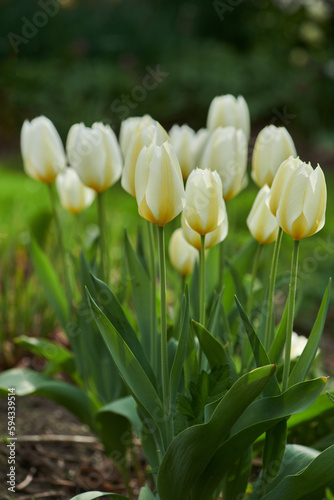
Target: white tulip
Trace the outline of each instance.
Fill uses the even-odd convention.
[[[203,151],[205,143],[210,132],[206,129],[200,129],[197,133],[187,125],[174,125],[169,132],[170,140],[173,147],[178,157],[180,163],[183,179],[186,180],[190,174],[192,170],[198,166],[200,157]]]
[[[278,169],[282,162],[286,160],[291,156],[296,156],[296,149],[293,140],[285,127],[277,127],[273,125],[270,125],[261,130],[255,142],[252,160],[252,177],[255,183],[260,187],[266,184],[271,187],[273,180]]]
[[[256,197],[250,212],[247,218],[247,225],[253,237],[261,244],[267,244],[276,240],[278,232],[278,225],[276,217],[272,213],[269,207],[270,189],[267,185],[264,185],[258,193]]]
[[[247,164],[247,142],[245,134],[242,130],[237,130],[233,127],[218,127],[211,134],[207,142],[202,155],[200,163],[201,168],[208,168],[213,171],[217,171],[222,180],[224,201],[226,201],[237,195],[247,184],[247,176],[246,172]]]
[[[184,188],[181,170],[176,154],[168,141],[159,146],[153,143],[148,149],[145,145],[139,155],[135,170],[135,189],[139,212],[142,217],[149,221],[154,223],[159,226],[163,226],[176,217],[182,211],[184,204]]]
[[[97,192],[102,192],[111,186],[120,178],[122,170],[122,159],[120,149],[115,134],[109,125],[104,125],[101,123],[94,123],[91,128],[87,127],[82,123],[71,126],[67,140],[67,151],[70,164],[76,171],[82,182],[87,186]]]
[[[121,124],[119,138],[120,147],[125,160],[126,153],[130,144],[131,136],[134,131],[141,122],[149,124],[149,123],[154,124],[154,120],[149,115],[145,115],[141,117],[131,117],[124,120]]]
[[[278,210],[279,202],[286,184],[292,173],[294,171],[304,164],[299,158],[300,157],[295,158],[291,156],[285,161],[281,164],[274,178],[271,188],[271,194],[269,204],[271,212],[276,216],[277,210]]]
[[[21,131],[21,151],[25,170],[27,174],[35,179],[48,184],[54,182],[57,175],[66,165],[66,157],[64,148],[62,142],[56,129],[52,122],[43,115],[34,119],[30,122],[26,120],[23,125]]]
[[[194,247],[188,243],[184,236],[183,232],[181,227],[173,232],[169,244],[169,254],[171,263],[178,272],[183,275],[188,275],[192,273],[194,268],[195,262],[198,257],[198,253]]]
[[[152,143],[160,147],[164,142],[169,141],[169,137],[167,133],[159,123],[147,115],[140,121],[127,140],[127,147],[125,151],[125,160],[121,182],[123,189],[133,196],[136,196],[135,183],[135,173],[137,161],[140,153],[144,146],[149,147]]]
[[[224,127],[231,126],[243,130],[248,141],[250,134],[250,118],[248,106],[244,98],[241,95],[236,98],[232,95],[228,94],[228,95],[219,96],[214,98],[210,105],[207,120],[207,129],[213,130],[218,127]]]
[[[78,175],[74,169],[70,167],[63,170],[56,178],[56,186],[62,206],[72,214],[78,214],[86,208],[90,206],[94,200],[95,196],[95,191],[85,186],[81,181]]]
[[[208,249],[217,244],[223,241],[226,237],[228,233],[228,219],[225,206],[225,216],[222,222],[217,227],[214,231],[210,232],[205,235],[205,249]],[[201,248],[201,238],[200,234],[192,229],[187,222],[183,212],[182,214],[181,221],[181,225],[184,236],[187,242],[195,248],[200,252]]]
[[[291,344],[291,348],[290,359],[295,359],[301,355],[308,341],[306,337],[302,335],[298,335],[296,332],[292,332]],[[320,354],[320,349],[318,349],[316,355]],[[285,354],[285,350],[284,348],[283,355],[284,356]]]

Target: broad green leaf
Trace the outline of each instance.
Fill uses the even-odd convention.
[[[249,447],[247,450],[240,454],[238,458],[228,470],[224,479],[223,488],[223,496],[224,500],[234,500],[242,497],[246,489],[251,472],[252,466],[252,447]]]
[[[303,411],[292,416],[291,417],[288,422],[288,428],[291,429],[304,423],[309,422],[313,420],[317,420],[331,416],[334,416],[334,405],[326,393],[322,393],[317,399],[311,406]]]
[[[72,359],[73,359],[73,354],[68,350],[60,345],[46,339],[40,338],[30,337],[23,335],[14,339],[16,343],[25,349],[37,355],[41,356],[55,364],[60,365]]]
[[[31,253],[36,273],[42,286],[47,299],[50,304],[53,308],[59,320],[64,328],[65,328],[69,318],[69,311],[65,293],[60,283],[57,275],[53,267],[45,254],[33,239],[31,242]]]
[[[305,468],[305,460],[298,472],[292,472],[292,467],[296,465],[297,458],[294,454],[286,463],[282,464],[285,468],[285,476],[283,479],[281,474],[270,484],[262,500],[280,500],[284,497],[284,500],[322,500],[324,496],[326,487],[332,487],[334,483],[333,471],[334,469],[334,445],[314,457]],[[312,459],[312,454],[310,453]]]
[[[199,373],[198,362],[195,343],[194,337],[194,333],[193,328],[190,328],[188,339],[186,356],[184,366],[184,370],[185,384],[186,392],[189,392],[190,383],[195,380]]]
[[[326,382],[326,379],[321,378],[295,385],[282,394],[273,397],[263,398],[252,403],[239,418],[231,430],[230,436],[217,450],[203,472],[197,479],[196,483],[193,488],[195,498],[204,499],[209,498],[214,492],[221,482],[230,465],[245,451],[254,443],[256,439],[274,425],[293,414],[303,410],[312,404],[316,399],[322,390]]]
[[[151,308],[150,301],[148,298],[150,287],[150,279],[131,244],[127,233],[125,233],[125,251],[129,270],[136,315],[142,342],[141,342],[144,350],[147,354],[150,360],[151,343],[150,338],[150,328]]]
[[[146,410],[162,433],[164,435],[165,428],[161,417],[164,413],[161,401],[152,384],[138,361],[129,347],[101,310],[90,296],[90,301],[93,315],[103,338],[114,360],[121,375],[138,403]]]
[[[203,351],[208,360],[211,369],[214,369],[216,367],[226,366],[228,368],[229,386],[233,384],[237,378],[237,375],[234,366],[226,352],[223,345],[211,335],[211,333],[199,323],[193,321],[192,323],[197,336]]]
[[[316,319],[307,343],[304,349],[292,371],[289,377],[289,386],[293,385],[305,379],[310,369],[317,352],[320,342],[330,301],[331,283],[331,278],[324,294],[320,308]]]
[[[140,489],[139,498],[138,500],[155,500],[156,498],[148,486],[147,484],[145,487],[143,487]]]
[[[172,442],[167,451],[161,464],[158,476],[158,489],[161,500],[187,500],[191,492],[191,488],[212,457],[222,441],[228,434],[233,424],[255,398],[259,395],[274,373],[275,367],[271,365],[254,370],[238,379],[222,399],[208,423],[195,425],[180,433]]]
[[[132,396],[126,396],[110,403],[100,408],[96,415],[98,416],[103,413],[110,413],[117,414],[124,417],[130,421],[137,435],[140,436],[141,431],[142,423],[138,415],[135,401]]]
[[[114,500],[129,500],[129,498],[115,493],[110,493],[95,491],[91,491],[89,492],[85,492],[75,496],[70,499],[71,500],[94,500],[98,498],[104,497],[106,496],[114,498]]]
[[[91,278],[93,283],[94,293],[90,292],[94,300],[111,323],[129,347],[135,356],[150,379],[154,386],[156,385],[155,378],[147,357],[139,340],[136,334],[128,320],[117,298],[106,284],[91,274]]]
[[[176,354],[172,366],[170,374],[170,402],[172,406],[175,403],[177,394],[181,379],[184,362],[186,355],[188,341],[189,329],[189,313],[190,303],[188,284],[186,287],[186,292],[185,296],[183,300],[182,311],[182,319],[181,323],[182,325],[177,348]]]
[[[267,365],[270,363],[269,358],[262,344],[250,322],[244,310],[237,297],[235,298],[237,306],[252,348],[256,364],[258,367]],[[275,375],[267,386],[264,391],[264,395],[268,396],[271,395],[276,395],[280,393],[280,390],[276,375]]]
[[[286,419],[282,420],[272,427],[268,429],[266,433],[265,444],[263,452],[263,477],[265,477],[267,481],[271,481],[277,475],[279,467],[283,459],[287,440],[287,424]],[[274,463],[278,465],[275,467],[271,466]]]
[[[70,411],[82,421],[92,427],[92,416],[97,409],[92,402],[82,390],[63,381],[51,379],[37,372],[27,369],[11,369],[0,374],[0,396],[6,396],[9,387],[14,387],[18,396],[23,396],[36,394],[50,398]]]

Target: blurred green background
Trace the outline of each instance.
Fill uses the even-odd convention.
[[[26,177],[23,172],[19,149],[19,134],[23,121],[42,114],[53,120],[64,141],[71,124],[82,121],[89,126],[95,121],[109,123],[118,134],[121,119],[149,113],[168,129],[175,123],[186,123],[197,129],[205,126],[209,104],[215,96],[229,93],[244,96],[250,108],[252,129],[249,151],[250,158],[257,133],[266,125],[286,126],[293,137],[301,159],[323,166],[328,181],[329,199],[326,227],[323,231],[303,244],[301,269],[304,276],[305,300],[299,316],[300,334],[311,324],[329,275],[333,273],[334,237],[333,199],[334,137],[334,0],[191,0],[187,1],[126,0],[1,0],[0,26],[0,255],[2,262],[0,281],[0,327],[0,340],[21,333],[46,334],[54,318],[41,294],[27,252],[30,231],[43,242],[50,224],[50,208],[45,187]],[[119,185],[108,192],[113,242],[121,240],[124,226],[136,230],[139,221],[135,201],[123,193]],[[232,201],[229,209],[232,219],[230,226],[232,241],[240,246],[250,238],[245,220],[257,190],[250,182],[250,188]],[[284,247],[281,277],[289,270],[290,248],[288,240]],[[96,221],[96,206],[85,214],[87,224]],[[119,263],[122,257],[122,247],[115,245],[111,251]],[[63,223],[77,229],[76,222],[67,214],[63,214]],[[333,325],[333,311],[329,315],[329,325]]]

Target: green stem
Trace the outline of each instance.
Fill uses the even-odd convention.
[[[224,278],[225,264],[225,248],[224,241],[222,241],[219,245],[219,259],[218,286],[218,292],[222,291],[223,287]]]
[[[263,246],[262,244],[259,244],[254,258],[251,277],[250,288],[247,303],[247,315],[250,317],[252,307],[253,297],[254,285],[255,279],[257,275],[258,267]]]
[[[104,205],[103,192],[97,193],[98,215],[98,221],[100,232],[99,243],[100,241],[100,258],[101,256],[100,264],[100,268],[101,276],[102,280],[106,282],[109,278],[108,260],[108,256],[106,236],[105,212]]]
[[[269,288],[268,303],[266,319],[265,338],[265,343],[264,343],[266,351],[268,351],[273,340],[272,336],[273,326],[273,315],[274,297],[276,277],[277,273],[278,261],[283,232],[282,228],[279,227],[278,235],[275,244],[271,268],[269,283]]]
[[[159,254],[160,274],[161,296],[161,358],[162,378],[163,400],[165,418],[167,423],[169,412],[168,368],[167,345],[167,313],[166,290],[166,268],[165,251],[164,230],[164,226],[158,226],[159,244]]]
[[[201,235],[201,240],[200,263],[200,324],[205,326],[205,235]],[[201,345],[199,348],[199,368],[201,368],[202,352]]]
[[[65,281],[65,287],[67,300],[70,313],[72,309],[72,295],[70,282],[66,262],[66,252],[63,240],[62,232],[59,218],[57,210],[57,205],[55,193],[52,184],[48,184],[48,187],[51,201],[52,211],[55,223],[57,233],[58,243],[60,250]]]
[[[156,373],[157,365],[157,358],[156,325],[157,321],[156,306],[156,268],[155,263],[154,240],[154,229],[153,224],[147,221],[147,226],[149,238],[150,269],[151,281],[150,297],[151,305],[150,331],[151,341],[151,362],[153,369],[154,373]]]
[[[298,262],[299,248],[299,241],[294,240],[294,243],[292,256],[291,271],[290,282],[289,287],[287,328],[286,334],[285,357],[283,370],[282,387],[282,393],[288,388],[288,381],[290,369],[291,343],[293,328],[294,319],[295,303],[296,290],[297,282]]]

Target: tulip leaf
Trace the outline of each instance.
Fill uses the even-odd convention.
[[[330,301],[331,283],[331,278],[324,294],[320,308],[316,319],[307,343],[304,349],[292,371],[289,378],[289,385],[292,385],[305,379],[310,369],[319,347],[320,342]]]
[[[95,491],[89,491],[91,492],[87,492],[81,493],[70,499],[71,500],[94,500],[98,498],[105,497],[105,496],[114,498],[114,500],[129,500],[129,498],[115,493],[110,493]]]
[[[23,348],[31,352],[48,360],[57,365],[60,365],[73,359],[73,354],[67,349],[58,344],[43,338],[37,338],[23,335],[15,338],[15,342]]]
[[[228,434],[234,423],[253,400],[257,398],[274,373],[276,366],[271,365],[251,371],[238,379],[222,398],[208,423],[195,425],[183,431],[173,440],[166,453],[161,464],[158,476],[158,489],[161,500],[185,500],[189,499],[193,485],[208,463],[223,440]]]
[[[253,402],[245,411],[235,423],[232,428],[228,439],[219,447],[210,460],[202,474],[198,476],[195,484],[193,490],[195,498],[209,499],[221,482],[232,463],[245,451],[254,443],[256,439],[269,429],[284,419],[309,407],[317,398],[327,381],[323,378],[319,378],[314,380],[303,382],[292,387],[285,392],[277,396],[263,398]]]
[[[164,413],[161,401],[154,387],[137,359],[127,344],[122,337],[97,305],[87,291],[89,296],[92,312],[106,345],[110,352],[122,377],[129,388],[138,404],[148,413],[164,436],[165,428],[162,426],[161,417]]]
[[[170,373],[170,402],[172,406],[175,402],[177,393],[180,383],[184,362],[186,356],[189,332],[189,314],[190,302],[188,285],[187,284],[185,296],[183,300],[181,318],[181,331],[178,343],[176,352]]]
[[[223,486],[223,496],[224,500],[234,500],[242,497],[247,487],[249,477],[250,477],[252,466],[252,447],[250,446],[247,450],[240,454],[238,458],[229,468],[225,476]]]
[[[134,250],[131,244],[127,233],[125,233],[125,252],[127,260],[131,283],[132,287],[132,291],[138,325],[141,337],[141,343],[144,350],[147,354],[150,360],[151,343],[150,338],[150,333],[151,303],[149,299],[149,291],[151,287],[150,279],[137,255]]]
[[[155,500],[156,498],[152,492],[149,488],[147,484],[146,486],[141,488],[140,491],[138,500]]]
[[[269,354],[269,358],[272,362],[277,363],[279,362],[281,355],[283,351],[286,340],[286,334],[288,314],[289,295],[288,295],[281,320],[276,330],[274,339],[270,347]]]
[[[66,296],[60,283],[57,274],[46,255],[33,239],[31,242],[31,253],[34,266],[37,275],[42,286],[47,299],[50,304],[53,308],[58,319],[65,329],[69,318],[69,311]]]
[[[252,348],[255,360],[257,366],[263,366],[269,364],[270,362],[269,358],[262,344],[250,322],[244,310],[237,297],[235,298],[237,306]],[[276,374],[265,389],[264,394],[267,396],[272,395],[276,395],[280,393],[280,388],[277,379]]]
[[[102,311],[129,347],[154,385],[155,385],[155,377],[141,344],[136,334],[128,320],[117,298],[106,284],[91,274],[91,276],[93,283],[93,293],[90,292],[93,298]]]
[[[283,465],[283,470],[272,483],[270,483],[262,500],[280,500],[284,497],[284,500],[322,500],[324,496],[326,487],[334,487],[334,481],[333,475],[334,465],[334,445],[321,452],[323,453],[318,454],[312,449],[305,449],[306,460],[298,459],[295,453],[289,453]],[[299,470],[295,472],[291,471],[292,467],[296,467],[297,463],[299,466]],[[305,465],[308,459],[311,459],[306,467]]]
[[[97,408],[88,397],[84,391],[74,386],[59,380],[54,380],[40,373],[27,369],[11,369],[0,374],[0,396],[7,396],[9,387],[14,387],[18,396],[23,396],[35,394],[47,397],[66,408],[79,418],[82,421],[92,427],[92,416]]]

